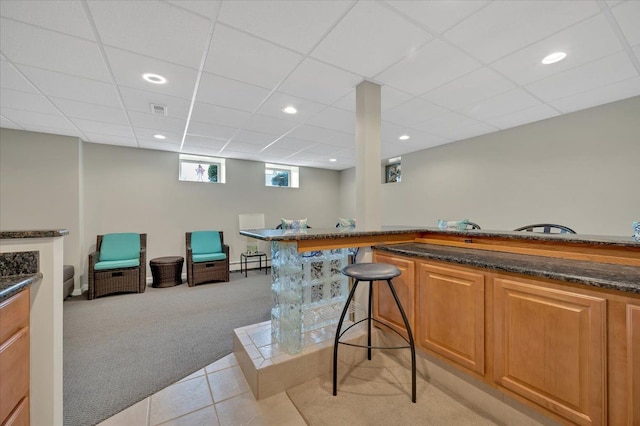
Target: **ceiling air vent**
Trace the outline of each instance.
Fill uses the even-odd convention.
[[[150,104],[151,110],[152,113],[155,114],[160,115],[167,116],[167,107],[164,105],[154,104]]]

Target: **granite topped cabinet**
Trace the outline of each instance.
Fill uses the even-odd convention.
[[[29,402],[30,359],[29,324],[30,289],[28,287],[18,293],[0,302],[0,376],[1,380],[0,389],[0,425],[29,425]]]

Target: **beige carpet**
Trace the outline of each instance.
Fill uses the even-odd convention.
[[[339,363],[338,395],[334,397],[332,393],[332,377],[328,375],[312,380],[287,391],[288,395],[309,425],[337,425],[341,424],[356,425],[440,425],[446,426],[463,425],[495,425],[496,423],[473,410],[417,375],[417,404],[411,403],[411,379],[410,370],[398,364],[395,359],[383,353],[374,354],[372,361],[364,361],[354,365]]]

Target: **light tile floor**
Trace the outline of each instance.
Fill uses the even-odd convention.
[[[306,424],[284,391],[261,401],[256,401],[238,365],[235,355],[231,354],[223,358],[139,402],[99,424],[99,426],[154,426],[158,425],[179,426],[205,425],[209,426],[244,425],[302,425]]]

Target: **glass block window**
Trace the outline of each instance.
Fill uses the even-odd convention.
[[[225,159],[221,158],[181,154],[179,155],[179,180],[186,181],[209,183],[225,183],[226,177]]]
[[[265,163],[265,185],[273,187],[282,187],[299,188],[299,168],[295,166],[280,165]]]
[[[401,182],[401,157],[398,157],[387,160],[387,164],[385,166],[385,178],[384,183],[390,183]]]

